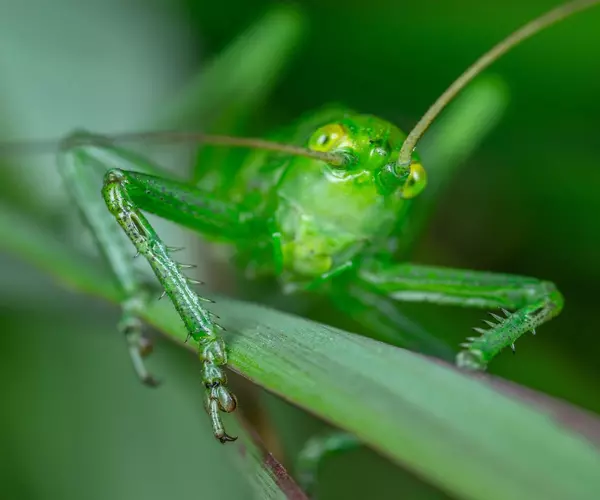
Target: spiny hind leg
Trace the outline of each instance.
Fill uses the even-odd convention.
[[[211,421],[215,437],[223,443],[237,439],[226,434],[219,412],[233,412],[237,405],[235,397],[226,387],[227,379],[223,368],[228,361],[224,342],[218,333],[218,326],[214,323],[211,313],[201,304],[207,300],[198,296],[190,287],[190,281],[180,270],[187,267],[176,262],[169,255],[168,247],[164,244],[140,210],[133,202],[128,192],[129,185],[132,180],[128,172],[114,168],[106,173],[103,191],[105,201],[110,211],[136,248],[138,252],[146,258],[167,295],[174,305],[190,336],[199,345],[199,357],[202,363],[202,380],[206,390],[205,405]]]
[[[236,206],[209,193],[175,181],[169,181],[167,176],[160,177],[161,169],[144,157],[112,145],[110,140],[82,131],[66,139],[61,146],[59,166],[68,190],[74,197],[113,272],[123,292],[125,312],[121,325],[129,343],[134,365],[142,377],[149,380],[141,359],[146,347],[136,315],[143,302],[136,300],[141,289],[132,261],[131,242],[137,249],[137,255],[143,255],[149,262],[163,289],[175,306],[190,336],[199,346],[203,382],[206,388],[206,405],[217,438],[223,443],[234,439],[227,435],[220,420],[219,411],[232,412],[236,407],[235,397],[226,389],[226,378],[223,367],[227,362],[225,346],[218,333],[218,326],[212,320],[211,313],[202,306],[203,302],[213,302],[196,295],[189,287],[197,282],[182,275],[180,270],[186,267],[173,261],[169,254],[178,249],[165,247],[139,210],[150,211],[163,218],[177,221],[182,215],[193,218],[196,229],[230,240],[260,233],[253,217]],[[103,197],[99,196],[97,170],[105,175]],[[112,165],[119,168],[107,171]],[[125,233],[115,223],[115,218]]]
[[[530,331],[559,314],[563,305],[563,297],[553,283],[523,276],[407,264],[388,265],[374,261],[360,269],[359,276],[361,281],[379,293],[399,301],[422,302],[478,308],[493,308],[501,310],[501,314],[491,313],[493,321],[484,320],[488,328],[474,328],[480,336],[467,338],[456,358],[456,363],[463,368],[478,370],[485,369],[490,361],[503,349],[510,346],[514,349],[515,340]]]

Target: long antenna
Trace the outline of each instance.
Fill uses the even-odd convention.
[[[559,21],[563,20],[573,14],[599,3],[600,0],[576,0],[564,4],[553,9],[526,24],[496,45],[481,57],[453,82],[426,112],[410,132],[403,144],[399,155],[398,166],[405,167],[410,165],[412,153],[421,137],[437,116],[456,95],[481,72],[507,52],[528,38]]]
[[[343,154],[320,152],[301,147],[255,138],[246,138],[221,135],[204,134],[199,132],[177,131],[150,131],[98,136],[99,143],[106,142],[117,143],[131,141],[141,142],[146,141],[171,143],[192,141],[209,145],[215,145],[245,148],[259,149],[290,154],[323,161],[333,166],[344,166],[348,160]],[[69,143],[67,138],[67,142],[54,140],[42,140],[6,142],[0,145],[0,154],[26,154],[53,153],[64,144],[68,147]],[[72,145],[87,144],[94,144],[94,135],[88,137],[74,137]]]

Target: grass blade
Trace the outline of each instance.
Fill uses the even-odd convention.
[[[578,411],[563,405],[561,417],[537,404],[526,403],[528,398],[515,398],[481,378],[461,373],[452,367],[411,352],[257,305],[222,298],[215,307],[229,333],[230,368],[265,388],[337,426],[354,433],[365,443],[397,463],[411,469],[430,482],[460,498],[493,500],[542,498],[549,499],[593,499],[600,490],[600,451],[579,432],[569,427],[565,412],[577,415]],[[73,287],[109,300],[119,298],[103,274],[92,269],[68,248],[64,248],[49,234],[45,234],[22,218],[16,219],[5,210],[0,215],[0,245],[59,277]],[[186,334],[171,305],[163,301],[154,303],[145,313],[145,319],[172,339],[183,344]],[[600,423],[591,417],[586,424],[598,430]]]

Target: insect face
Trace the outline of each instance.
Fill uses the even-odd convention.
[[[362,177],[371,178],[380,193],[386,195],[396,194],[406,199],[415,197],[423,190],[427,183],[426,173],[418,159],[409,166],[403,167],[398,165],[399,151],[406,136],[398,128],[386,121],[370,115],[360,115],[323,126],[316,130],[309,140],[308,147],[314,151],[341,154],[348,160],[344,165],[331,167],[330,171],[338,178],[343,179]]]

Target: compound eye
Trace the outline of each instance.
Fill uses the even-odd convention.
[[[340,124],[329,124],[318,129],[312,136],[309,141],[308,147],[314,151],[325,152],[331,151],[339,146],[347,140],[347,132]]]
[[[427,184],[427,178],[426,171],[420,163],[413,163],[410,167],[410,172],[402,190],[402,198],[409,199],[414,197],[421,193]]]

